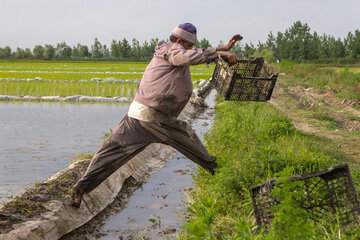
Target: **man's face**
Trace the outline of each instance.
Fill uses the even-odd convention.
[[[192,49],[194,44],[188,42],[182,41],[183,44],[181,45],[187,50],[188,50]]]
[[[192,49],[194,44],[184,41],[183,40],[179,38],[176,42],[183,46],[186,50],[188,50]]]

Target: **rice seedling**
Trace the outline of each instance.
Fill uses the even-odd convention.
[[[25,96],[32,96],[36,97],[47,96],[66,96],[81,95],[90,96],[127,97],[133,97],[135,92],[137,88],[137,83],[111,83],[103,82],[105,83],[89,82],[6,82],[0,84],[0,95]]]
[[[61,96],[84,95],[88,96],[133,97],[138,83],[148,63],[110,62],[57,62],[35,61],[28,61],[26,62],[0,62],[0,95],[27,96],[41,97],[42,96]],[[192,78],[195,88],[201,79],[208,79],[212,76],[213,66],[209,68],[205,65],[191,67]],[[129,83],[124,83],[120,81],[129,81]]]

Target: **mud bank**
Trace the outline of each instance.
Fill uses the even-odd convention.
[[[86,223],[109,205],[118,195],[121,190],[126,191],[126,187],[122,188],[127,178],[131,186],[140,185],[153,173],[166,164],[166,162],[174,156],[176,151],[170,147],[160,144],[152,144],[131,160],[112,175],[97,188],[89,194],[85,195],[83,203],[79,209],[71,207],[68,195],[72,186],[82,175],[85,171],[90,161],[90,158],[80,160],[74,163],[66,169],[61,171],[44,182],[28,190],[21,196],[5,204],[0,211],[0,239],[57,239]],[[183,120],[193,120],[203,109],[202,99],[193,97],[179,117]],[[200,86],[202,94],[206,93],[205,89],[209,88],[209,84],[205,82]]]

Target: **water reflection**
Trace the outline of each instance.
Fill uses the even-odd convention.
[[[6,197],[20,194],[25,187],[31,186],[34,182],[44,180],[62,169],[67,167],[75,155],[81,153],[94,153],[102,142],[102,136],[116,125],[128,111],[128,104],[85,104],[39,103],[0,103],[0,204],[5,201]]]

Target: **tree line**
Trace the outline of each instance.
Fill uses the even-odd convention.
[[[241,57],[264,56],[268,61],[283,60],[289,60],[302,61],[326,59],[360,59],[360,31],[349,32],[344,39],[334,37],[326,34],[320,35],[316,32],[311,33],[308,24],[297,21],[289,28],[282,32],[275,34],[270,32],[265,43],[259,41],[256,47],[253,43],[245,44],[239,42],[234,46],[232,50],[237,56]],[[159,38],[154,38],[149,41],[145,41],[141,43],[134,38],[130,43],[126,38],[118,41],[112,40],[110,46],[103,44],[95,37],[94,43],[90,47],[79,43],[73,46],[69,46],[66,42],[57,43],[55,46],[50,44],[40,45],[36,45],[33,49],[27,48],[23,49],[18,47],[14,52],[8,45],[4,48],[0,47],[0,59],[42,59],[46,60],[57,59],[113,59],[138,61],[150,59],[154,52],[155,46],[159,43]],[[195,43],[195,47],[202,48],[206,48],[211,46],[210,42],[204,38]],[[219,45],[224,45],[220,40]]]

